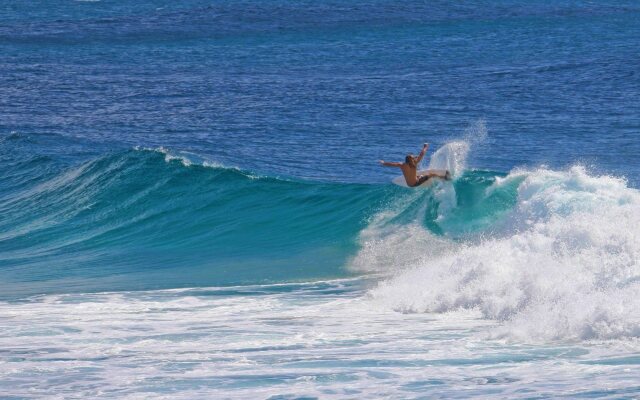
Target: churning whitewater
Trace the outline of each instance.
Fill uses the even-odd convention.
[[[455,399],[638,398],[640,391],[640,65],[638,58],[640,3],[634,0],[348,1],[179,0],[57,1],[12,0],[0,3],[0,339],[0,397],[14,399],[406,399]],[[419,169],[447,169],[452,181],[432,181],[428,188],[404,188],[392,183],[401,171],[388,167],[420,152],[426,142],[430,146]]]
[[[483,318],[505,322],[490,335],[532,341],[634,338],[640,336],[639,267],[640,237],[636,229],[640,222],[640,192],[627,187],[623,179],[605,176],[590,176],[583,167],[573,167],[566,171],[554,171],[543,168],[531,171],[518,170],[495,180],[475,202],[479,206],[498,191],[515,189],[517,200],[513,207],[500,213],[493,223],[476,233],[457,240],[446,232],[441,238],[419,224],[388,227],[389,216],[372,224],[362,236],[364,249],[355,257],[354,264],[379,271],[393,271],[395,276],[383,282],[369,294],[375,300],[398,311],[442,313],[462,309],[477,310]],[[453,224],[451,231],[456,232],[456,206],[449,206],[437,219],[444,227]]]
[[[170,393],[174,399],[214,394],[231,398],[296,394],[340,398],[354,391],[368,397],[401,396],[420,390],[435,396],[454,397],[462,387],[466,396],[488,396],[482,385],[499,385],[501,394],[521,398],[520,383],[544,394],[549,386],[571,393],[591,394],[589,374],[600,374],[610,389],[604,395],[624,394],[634,379],[624,352],[636,348],[640,334],[639,255],[640,193],[622,178],[593,174],[584,167],[515,169],[508,174],[466,168],[466,159],[475,142],[470,137],[445,144],[432,156],[430,167],[451,169],[455,179],[415,191],[391,185],[320,182],[267,176],[225,166],[189,152],[139,148],[100,156],[76,165],[49,168],[23,182],[24,188],[2,198],[3,301],[0,305],[3,360],[15,366],[2,377],[16,396],[47,394],[21,382],[44,379],[59,393],[77,393],[81,396],[136,397],[136,393]],[[19,163],[46,165],[48,159],[19,159]],[[137,378],[129,377],[129,368],[136,368]],[[578,377],[571,374],[576,368],[586,373]],[[21,359],[24,352],[40,356]]]
[[[480,133],[445,145],[432,156],[430,168],[447,168],[455,175],[454,183],[440,182],[427,190],[407,190],[384,185],[322,183],[262,176],[218,164],[189,153],[158,149],[138,149],[104,156],[29,182],[29,187],[3,200],[3,265],[20,265],[6,273],[4,296],[8,299],[44,291],[55,292],[61,283],[81,291],[152,289],[171,277],[171,287],[252,284],[283,281],[336,278],[341,276],[340,264],[345,266],[348,274],[379,279],[365,297],[383,307],[402,312],[445,313],[460,310],[476,311],[485,319],[503,323],[490,336],[533,341],[635,338],[640,334],[638,289],[640,242],[636,227],[640,225],[640,193],[621,178],[589,174],[585,167],[574,166],[559,172],[548,168],[516,169],[507,174],[465,169],[466,157]],[[175,258],[158,257],[150,250],[140,258],[121,259],[119,255],[141,249],[170,249]],[[65,257],[58,268],[47,266],[52,256]],[[231,256],[239,251],[245,255],[240,263]],[[300,263],[309,256],[318,257],[312,264]],[[29,270],[30,281],[20,279]],[[212,258],[203,264],[197,261]]]

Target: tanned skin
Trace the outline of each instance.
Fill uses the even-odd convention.
[[[448,171],[444,174],[432,172],[419,176],[417,174],[417,168],[429,148],[429,144],[425,143],[420,153],[417,157],[410,154],[406,156],[404,163],[396,162],[386,162],[382,160],[379,161],[382,166],[399,167],[402,171],[406,182],[408,186],[413,187],[420,185],[432,177],[438,177],[446,179],[450,179],[450,175]]]

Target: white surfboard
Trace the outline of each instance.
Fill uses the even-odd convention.
[[[445,181],[445,179],[437,177],[432,177],[425,182],[416,187],[425,188],[429,187],[437,181]],[[399,186],[406,187],[410,187],[406,183],[404,176],[398,176],[392,180],[392,184],[393,183]],[[430,170],[424,170],[418,171],[417,175],[419,176],[428,173],[434,173],[445,174],[447,170],[439,170],[434,169]]]

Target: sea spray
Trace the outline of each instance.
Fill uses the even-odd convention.
[[[457,140],[447,143],[437,150],[431,158],[430,168],[449,169],[456,181],[436,181],[427,188],[409,189],[399,192],[395,198],[389,201],[389,205],[371,218],[368,225],[359,235],[360,251],[348,262],[348,267],[352,270],[360,272],[388,274],[406,269],[426,258],[432,258],[451,250],[454,246],[452,242],[442,236],[455,235],[455,230],[442,229],[452,225],[449,221],[458,207],[458,191],[466,194],[469,181],[476,185],[486,186],[494,182],[494,174],[479,179],[470,179],[473,173],[463,174],[471,140],[482,140],[486,135],[486,128],[481,120],[469,126],[468,130],[473,129],[475,136],[468,132],[465,136],[468,140]]]
[[[465,130],[463,137],[460,139],[455,139],[446,143],[440,148],[436,150],[430,158],[429,169],[441,169],[448,170],[454,178],[458,177],[466,170],[468,155],[473,148],[485,141],[488,135],[488,131],[484,120],[480,119],[470,124]]]
[[[514,172],[519,176],[526,176],[517,189],[517,204],[501,221],[502,231],[494,236],[479,233],[476,239],[450,244],[452,250],[422,258],[414,257],[415,263],[394,278],[384,281],[370,293],[371,298],[385,306],[402,312],[446,312],[463,309],[477,310],[483,318],[504,321],[502,327],[493,332],[495,336],[528,340],[553,340],[613,339],[640,336],[640,301],[637,294],[640,289],[640,235],[636,232],[640,222],[640,192],[628,187],[622,178],[589,175],[583,167],[574,167],[566,171],[543,169]],[[404,247],[387,246],[383,239],[382,246],[388,259],[395,258],[394,253],[419,254],[426,246]],[[511,180],[509,176],[497,184]]]

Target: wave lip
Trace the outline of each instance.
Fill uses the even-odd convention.
[[[555,171],[543,168],[531,171],[518,170],[493,184],[497,187],[517,178],[523,179],[517,189],[517,205],[500,220],[501,229],[491,235],[481,235],[476,239],[450,244],[449,250],[417,260],[396,276],[383,282],[371,292],[372,298],[391,308],[404,312],[431,312],[440,313],[463,309],[477,310],[483,318],[499,320],[505,323],[493,332],[493,336],[529,340],[602,340],[640,337],[640,236],[636,233],[640,222],[640,193],[626,185],[626,180],[613,177],[589,175],[583,167],[574,167],[566,171]],[[410,252],[421,252],[421,248],[410,248]]]

